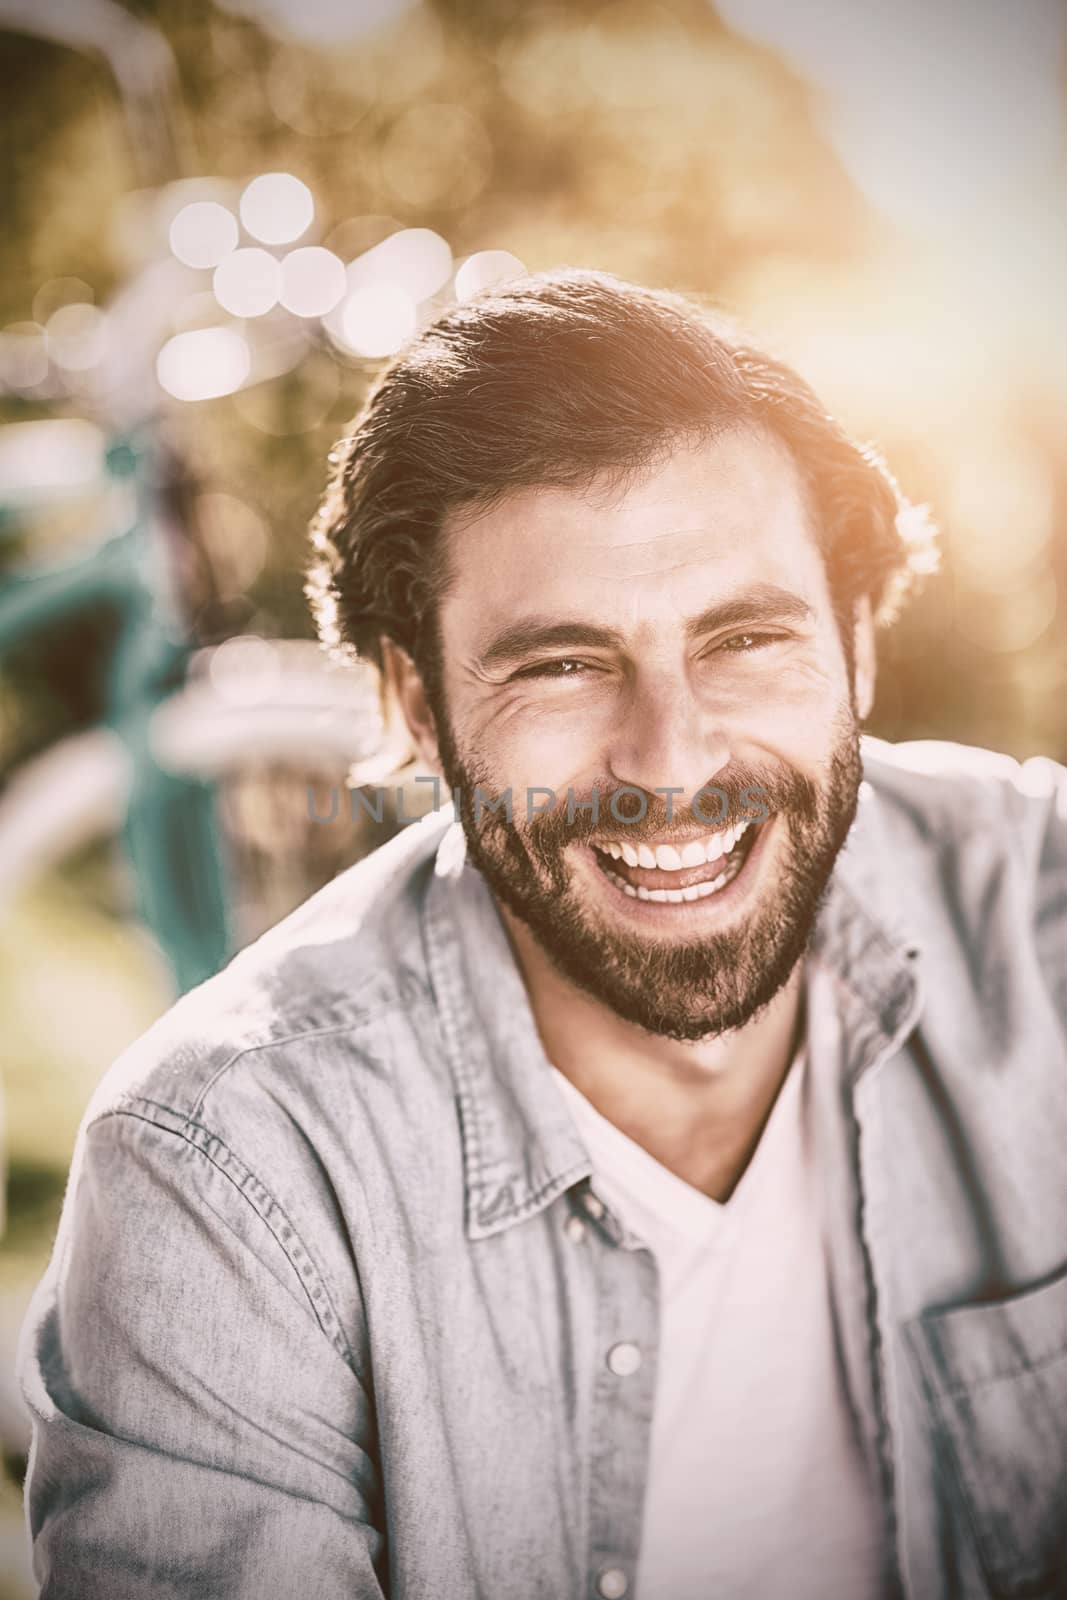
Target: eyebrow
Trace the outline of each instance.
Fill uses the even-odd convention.
[[[624,636],[617,630],[580,621],[532,617],[510,625],[495,636],[478,658],[482,669],[498,668],[511,664],[537,651],[555,648],[618,648],[625,645]],[[764,583],[754,585],[735,595],[714,603],[685,623],[684,632],[689,641],[728,627],[759,622],[810,622],[814,617],[813,608],[797,595],[777,585]]]

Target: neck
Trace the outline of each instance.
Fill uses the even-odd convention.
[[[552,963],[524,925],[503,906],[500,911],[526,984],[534,1017],[547,1057],[603,1115],[671,1171],[715,1200],[727,1201],[749,1163],[796,1048],[802,1021],[802,962],[771,1003],[742,1029],[689,1043],[646,1034],[571,983]]]

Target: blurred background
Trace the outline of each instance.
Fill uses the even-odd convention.
[[[911,500],[929,504],[944,531],[944,567],[884,644],[873,730],[890,738],[936,737],[1067,760],[1067,319],[1067,12],[1059,0],[897,0],[858,7],[849,0],[580,0],[548,7],[476,0],[0,0],[5,221],[0,244],[0,982],[6,1212],[0,1244],[0,1447],[0,1600],[31,1595],[19,1497],[27,1430],[9,1375],[17,1327],[51,1245],[78,1119],[101,1072],[173,999],[404,820],[352,801],[385,776],[404,784],[404,748],[381,719],[371,677],[327,664],[315,647],[301,589],[307,524],[324,485],[327,459],[382,361],[444,306],[521,271],[576,264],[713,296],[800,368],[858,437],[877,440]]]

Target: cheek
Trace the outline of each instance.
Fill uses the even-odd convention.
[[[772,679],[735,697],[728,711],[724,711],[724,732],[745,743],[754,743],[801,769],[820,767],[836,743],[842,721],[852,716],[846,676],[811,665],[797,665],[775,674]]]
[[[561,697],[538,704],[517,699],[505,704],[484,705],[474,710],[463,736],[466,747],[515,789],[538,786],[558,790],[572,783],[576,788],[587,773],[594,778],[603,768],[605,735],[613,723],[605,708],[604,697],[575,693],[567,702]]]
[[[846,685],[825,674],[810,672],[785,673],[771,683],[764,685],[762,692],[748,697],[746,711],[749,719],[763,726],[773,724],[778,728],[794,729],[800,737],[810,736],[833,719],[842,703],[848,699]]]
[[[795,718],[799,716],[816,720],[832,716],[840,704],[848,698],[848,683],[843,657],[824,650],[815,655],[794,657],[783,662],[759,684],[753,686],[756,691],[749,698],[750,707],[756,713]]]
[[[825,705],[835,703],[848,688],[843,670],[839,673],[832,665],[810,660],[779,656],[762,661],[756,660],[710,670],[697,682],[697,700],[710,715],[727,715],[733,718],[757,717],[781,712],[795,715],[802,709],[817,714]]]

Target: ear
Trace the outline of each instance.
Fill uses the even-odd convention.
[[[874,702],[876,675],[876,656],[874,623],[868,596],[863,596],[856,604],[854,630],[854,672],[853,699],[857,717],[862,723],[869,716]]]
[[[441,771],[436,728],[421,676],[410,656],[392,640],[383,637],[381,642],[383,687],[386,697],[399,706],[419,756],[423,763],[437,772]]]

